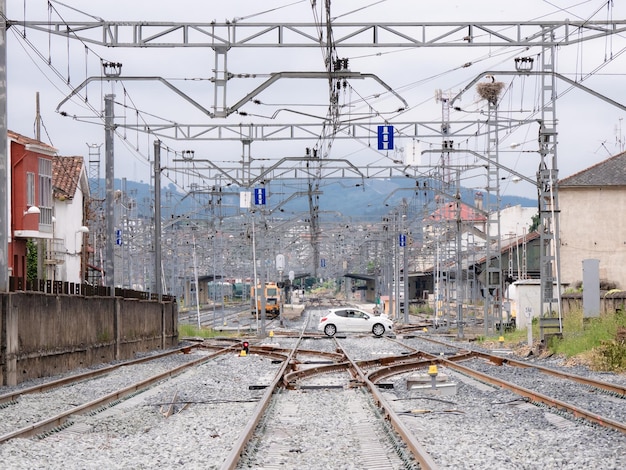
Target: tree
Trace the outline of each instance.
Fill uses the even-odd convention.
[[[532,217],[532,222],[529,228],[529,233],[538,230],[541,222],[539,213],[538,213],[533,216]]]
[[[38,254],[37,245],[32,239],[28,239],[26,244],[27,248],[26,260],[27,262],[27,281],[33,282],[37,279],[38,267]]]

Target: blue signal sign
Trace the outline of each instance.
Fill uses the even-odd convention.
[[[406,235],[402,234],[399,234],[399,246],[401,247],[405,247],[406,245]]]
[[[378,150],[394,150],[394,127],[389,125],[387,126],[378,126]]]
[[[266,203],[266,192],[265,188],[255,188],[254,192],[255,196],[255,205],[265,205]]]

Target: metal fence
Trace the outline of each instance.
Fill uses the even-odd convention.
[[[63,281],[42,280],[26,281],[20,277],[10,277],[9,282],[9,291],[12,292],[24,291],[37,292],[49,294],[59,294],[83,296],[100,296],[105,297],[112,296],[112,288],[107,286],[74,283]],[[114,291],[114,296],[128,299],[151,300],[158,300],[158,295],[159,294],[116,287]],[[161,296],[163,302],[170,302],[175,300],[175,296],[165,295]]]

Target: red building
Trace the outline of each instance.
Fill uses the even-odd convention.
[[[10,185],[10,207],[11,235],[8,250],[8,263],[10,276],[19,278],[25,281],[27,276],[27,241],[32,238],[40,247],[40,251],[45,250],[40,240],[53,238],[53,224],[52,157],[58,152],[55,148],[49,145],[8,130],[10,171],[9,175]]]

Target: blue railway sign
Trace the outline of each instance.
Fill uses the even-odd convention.
[[[394,150],[394,127],[389,125],[385,126],[378,126],[378,150]]]
[[[266,203],[266,192],[265,188],[255,188],[254,192],[255,198],[255,205],[265,205]]]

